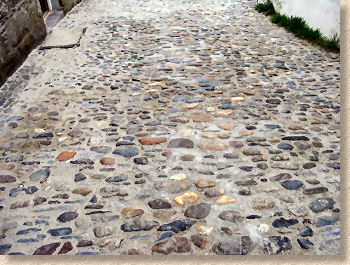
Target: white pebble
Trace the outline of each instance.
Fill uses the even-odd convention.
[[[265,224],[260,224],[258,228],[259,232],[262,233],[267,233],[269,230],[269,225]]]

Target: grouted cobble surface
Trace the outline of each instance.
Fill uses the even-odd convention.
[[[307,43],[271,23],[268,18],[254,10],[255,1],[241,0],[172,1],[100,0],[86,0],[81,3],[55,27],[63,29],[82,27],[87,29],[78,47],[67,49],[34,50],[23,65],[5,84],[0,92],[1,148],[0,167],[0,254],[119,255],[123,254],[229,255],[280,254],[317,255],[338,254],[340,250],[340,87],[340,56]]]

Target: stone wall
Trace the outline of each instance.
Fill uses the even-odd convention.
[[[25,59],[33,48],[34,48],[42,42],[46,36],[46,28],[43,19],[39,3],[37,0],[0,0],[0,86],[3,84],[7,77],[13,73],[16,69]]]

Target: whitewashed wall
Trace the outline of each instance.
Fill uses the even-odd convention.
[[[48,0],[49,9],[52,10],[57,10],[63,8],[59,5],[59,1],[57,0]]]
[[[336,32],[340,36],[340,0],[272,0],[273,3],[277,12],[291,16],[298,16],[304,18],[308,25],[313,28],[319,28],[324,35],[328,37],[332,37]],[[257,2],[264,2],[267,0],[260,0]]]

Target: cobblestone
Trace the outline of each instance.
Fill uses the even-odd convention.
[[[2,87],[0,110],[1,133],[0,186],[1,254],[119,255],[123,254],[230,255],[282,254],[305,255],[339,254],[340,248],[339,217],[340,205],[340,88],[339,56],[297,39],[291,34],[271,23],[268,18],[254,10],[255,0],[153,0],[147,1],[125,0],[90,0],[82,2],[56,26],[60,29],[83,27],[86,31],[77,48],[34,50],[23,65]]]

